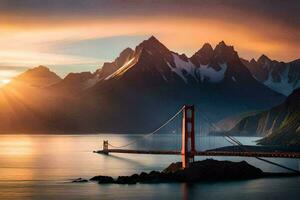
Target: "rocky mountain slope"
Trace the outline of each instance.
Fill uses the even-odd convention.
[[[285,103],[286,108],[286,112],[288,113],[278,128],[273,131],[258,143],[262,144],[281,145],[295,146],[299,146],[300,144],[300,89],[297,89],[289,96]]]
[[[285,102],[268,110],[254,114],[245,117],[230,130],[224,134],[230,135],[249,136],[267,136],[260,142],[263,144],[300,144],[299,130],[300,122],[300,89],[297,89],[287,98]]]
[[[295,60],[291,62],[281,62],[274,60],[272,60],[263,54],[257,61],[253,59],[250,62],[246,60],[242,59],[241,60],[250,71],[256,79],[270,88],[278,92],[287,96],[292,93],[292,91],[300,86],[300,60]]]

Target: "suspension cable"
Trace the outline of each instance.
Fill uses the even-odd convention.
[[[280,164],[274,162],[263,158],[258,157],[254,157],[258,160],[265,162],[269,164],[274,165],[287,170],[291,171],[295,173],[300,173],[300,171],[290,168]],[[225,139],[226,140],[230,143],[234,145],[236,145],[242,150],[240,151],[245,151],[244,147],[243,147],[244,145],[238,140],[234,137],[232,136],[227,135],[223,136]],[[220,130],[222,130],[222,129],[218,127],[208,120],[208,118],[204,115],[203,115],[206,119],[209,125],[212,124],[213,127],[215,128],[215,127]]]
[[[224,139],[226,140],[230,143],[234,145],[238,144],[240,145],[244,145],[241,143],[235,138],[232,136],[226,135],[222,137],[226,138]],[[203,118],[208,122],[208,125],[217,130],[221,130],[223,129],[219,127],[213,123],[208,119],[208,117],[203,114],[202,113]],[[234,142],[236,144],[231,143]],[[231,140],[232,142],[230,142]]]
[[[109,143],[107,144],[110,146],[114,148],[123,148],[131,145],[136,143],[138,141],[146,138],[157,133],[160,130],[168,124],[173,120],[183,111],[184,107],[181,108],[181,109],[170,118],[164,123],[159,127],[153,131],[149,133],[147,133],[142,136],[141,137],[131,141],[131,142],[124,145],[118,146],[113,145]]]

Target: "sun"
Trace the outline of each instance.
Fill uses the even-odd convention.
[[[1,80],[1,82],[3,85],[6,84],[10,83],[11,80],[9,79],[5,79]]]

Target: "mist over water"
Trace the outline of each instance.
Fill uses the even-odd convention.
[[[280,197],[288,195],[293,199],[300,194],[298,187],[300,183],[300,178],[262,179],[245,181],[202,183],[190,185],[184,184],[148,184],[126,185],[99,185],[95,183],[85,183],[81,184],[71,183],[71,180],[80,177],[88,179],[96,175],[107,175],[115,177],[122,175],[128,175],[144,171],[149,172],[153,170],[162,170],[172,162],[180,161],[180,156],[112,154],[108,156],[92,153],[93,150],[101,149],[103,140],[107,139],[110,143],[118,145],[125,144],[134,139],[142,137],[139,135],[98,134],[91,135],[0,135],[0,199],[116,199],[155,199],[159,198],[170,199],[214,199],[221,196],[225,199],[241,198],[244,194],[246,199]],[[130,148],[135,149],[145,149],[176,150],[180,149],[180,136],[175,134],[162,134],[139,141]],[[229,143],[221,137],[198,137],[196,139],[197,151],[229,145]],[[246,160],[251,164],[266,171],[282,171],[281,169],[264,163],[253,158],[234,158],[220,157],[214,159],[230,160],[235,161]],[[299,169],[299,161],[291,159],[271,159],[294,169]],[[244,138],[237,138],[244,144],[254,144],[258,138]],[[206,159],[197,156],[197,160]]]

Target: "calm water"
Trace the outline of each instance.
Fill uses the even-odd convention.
[[[170,163],[180,160],[180,156],[146,155],[135,155],[117,154],[108,156],[95,154],[91,151],[102,148],[102,140],[107,139],[114,144],[125,144],[140,135],[128,135],[96,134],[94,135],[0,135],[0,199],[107,199],[220,199],[298,199],[300,192],[300,178],[285,178],[261,179],[246,181],[203,183],[190,185],[184,184],[148,184],[126,185],[99,185],[95,183],[71,183],[70,179],[81,178],[90,178],[96,175],[108,175],[112,176],[127,175],[143,171],[162,170]],[[180,139],[171,135],[158,135],[144,142],[140,141],[131,148],[156,149],[178,149],[180,145]],[[229,145],[223,138],[217,137],[212,138],[197,137],[198,149],[203,149],[219,147],[225,145]],[[248,162],[266,171],[282,171],[278,168],[253,159],[247,159]],[[299,160],[276,159],[277,162],[299,170]],[[245,144],[252,144],[259,138],[238,138]],[[221,160],[243,160],[243,158],[215,158]],[[206,159],[200,157],[196,159]]]

